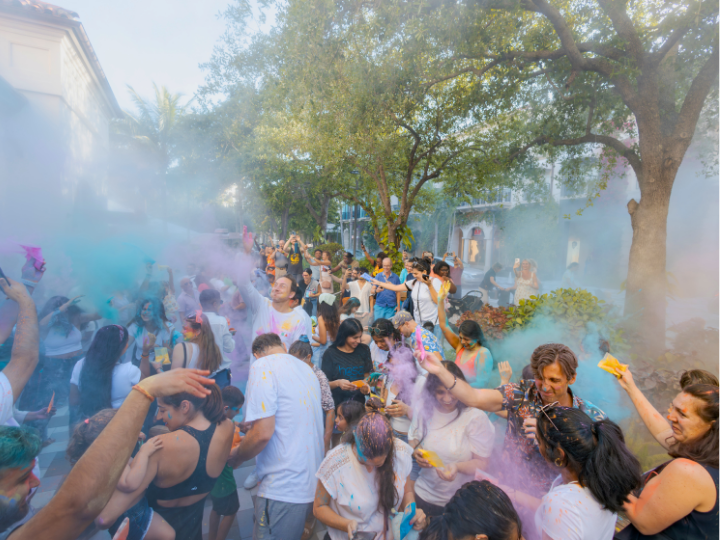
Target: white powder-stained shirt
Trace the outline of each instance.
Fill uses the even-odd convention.
[[[486,458],[490,456],[493,448],[495,430],[486,413],[478,409],[467,407],[459,415],[455,412],[445,413],[435,410],[427,425],[427,433],[423,439],[421,414],[416,414],[413,419],[408,436],[409,440],[422,441],[422,448],[435,451],[445,464],[459,463],[471,460],[472,454]],[[464,484],[473,480],[474,476],[459,472],[454,480],[450,482],[441,479],[434,468],[423,468],[415,485],[415,491],[419,497],[431,504],[445,506],[458,489]]]
[[[13,394],[13,390],[10,381],[4,373],[0,372],[0,425],[5,425],[8,420],[13,417],[13,405],[14,401]]]
[[[609,510],[603,508],[587,488],[581,487],[578,483],[562,484],[562,479],[559,475],[553,482],[550,491],[542,497],[542,502],[535,515],[535,523],[539,537],[544,532],[553,539],[574,540],[613,540],[617,515]]]
[[[375,469],[370,472],[357,460],[350,444],[342,444],[329,452],[323,461],[316,475],[332,499],[329,507],[343,518],[356,521],[358,525],[357,531],[381,533],[383,529],[383,515],[378,506],[379,502]],[[399,505],[404,495],[405,484],[412,468],[412,448],[406,443],[398,439],[394,439],[394,458],[393,469],[395,473],[394,485],[399,498],[395,501],[395,507]],[[347,540],[348,534],[346,530],[339,530],[328,527],[328,534],[332,540]]]
[[[311,319],[302,308],[294,309],[287,313],[282,313],[273,308],[271,300],[263,296],[247,281],[239,283],[240,292],[249,308],[252,315],[252,340],[263,333],[276,333],[288,349],[302,335],[306,335],[309,339],[312,335],[312,326]]]
[[[258,495],[269,500],[299,504],[313,502],[317,484],[314,475],[322,461],[324,453],[324,415],[321,405],[321,390],[318,378],[312,369],[302,361],[288,354],[273,354],[259,359],[251,365],[246,394],[248,398],[245,420],[250,422],[275,416],[275,430],[269,442],[256,458],[256,471],[260,480]]]

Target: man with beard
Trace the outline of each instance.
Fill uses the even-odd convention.
[[[4,540],[16,528],[23,524],[34,514],[30,512],[30,501],[40,483],[37,476],[36,459],[42,447],[42,442],[39,436],[32,430],[24,428],[5,426],[0,426],[0,540]]]

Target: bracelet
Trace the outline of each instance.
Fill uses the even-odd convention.
[[[21,282],[27,287],[33,287],[33,288],[37,287],[38,284],[39,283],[28,279],[21,279]]]
[[[149,353],[145,354],[147,353],[143,353],[142,355],[141,353],[141,358],[149,358]]]
[[[138,385],[133,385],[132,389],[137,391],[144,395],[146,397],[152,402],[156,399],[144,389]]]
[[[458,377],[454,376],[454,384],[446,390],[450,391],[456,386],[457,382],[457,378]]]

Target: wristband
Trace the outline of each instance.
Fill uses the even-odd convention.
[[[452,386],[448,388],[448,391],[450,391],[456,386],[457,382],[457,378],[458,377],[454,376],[454,382]]]
[[[33,288],[37,287],[38,284],[39,283],[28,279],[21,279],[21,282],[27,287],[33,287]]]
[[[144,395],[146,397],[152,402],[156,399],[144,389],[138,385],[133,385],[132,389],[137,391]]]

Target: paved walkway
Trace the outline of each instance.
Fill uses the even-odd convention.
[[[56,442],[44,448],[39,456],[40,475],[41,483],[37,492],[32,500],[32,505],[37,509],[42,508],[52,497],[72,467],[65,457],[65,452],[69,438],[68,427],[68,407],[62,407],[48,424],[48,436],[54,438]],[[240,509],[228,535],[228,540],[243,540],[252,538],[253,520],[253,506],[257,487],[249,491],[242,487],[243,483],[254,467],[254,460],[244,464],[234,472],[235,478],[239,487],[238,492],[240,503]],[[203,521],[203,537],[207,540],[208,522],[212,504],[208,496]],[[325,527],[318,522],[311,540],[323,540],[325,533]],[[106,540],[110,538],[109,532],[102,531],[93,536],[91,540]]]

